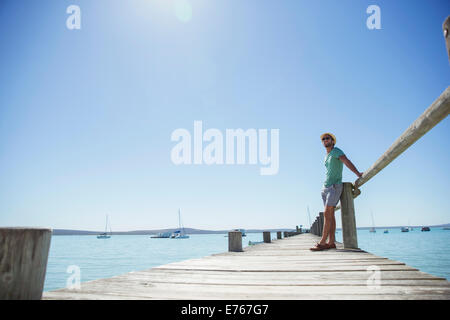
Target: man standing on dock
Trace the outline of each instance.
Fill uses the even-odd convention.
[[[336,248],[335,241],[335,237],[336,223],[334,214],[335,212],[335,208],[340,198],[343,189],[342,180],[343,163],[360,178],[363,174],[358,171],[351,161],[346,157],[343,151],[335,146],[336,142],[336,137],[331,133],[323,133],[321,137],[322,142],[327,151],[327,154],[325,158],[326,178],[322,192],[322,197],[325,208],[324,213],[324,223],[321,241],[315,245],[317,246],[310,248],[313,251],[320,251],[333,248]],[[330,241],[327,243],[327,237]]]

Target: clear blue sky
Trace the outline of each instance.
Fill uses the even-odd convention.
[[[0,226],[45,226],[54,228],[103,230],[106,213],[110,216],[113,231],[176,227],[179,207],[186,227],[213,229],[294,227],[308,224],[307,205],[313,218],[322,208],[320,191],[324,178],[324,150],[318,136],[327,130],[337,135],[338,145],[361,171],[366,170],[392,143],[450,84],[449,64],[442,32],[442,23],[450,11],[449,1],[363,1],[187,0],[183,2],[167,0],[91,1],[3,1],[0,5]],[[450,122],[446,119],[364,186],[360,197],[355,200],[357,226],[371,226],[371,209],[377,225],[430,225],[450,222],[448,203],[450,168]],[[179,127],[193,131],[194,120],[201,120],[205,129],[263,128],[280,130],[280,167],[277,175],[261,176],[258,165],[173,165],[169,154],[175,143],[170,140],[171,133]],[[68,30],[66,8],[73,3],[81,8],[81,30]],[[373,3],[381,8],[381,30],[368,30],[366,8]],[[354,181],[356,176],[344,167],[344,181]]]

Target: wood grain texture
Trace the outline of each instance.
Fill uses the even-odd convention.
[[[0,228],[0,300],[20,300],[24,299],[29,300],[37,300],[41,299],[44,284],[48,255],[52,233],[51,229],[35,228]]]
[[[226,252],[205,257],[172,263],[141,271],[128,273],[110,278],[91,281],[82,283],[80,290],[61,289],[44,293],[44,299],[201,299],[228,300],[267,299],[271,300],[314,299],[450,299],[450,283],[445,279],[422,272],[401,262],[374,255],[361,250],[343,250],[343,245],[338,242],[338,248],[320,252],[313,252],[308,249],[318,241],[318,236],[310,234],[302,234],[292,237],[274,240],[270,243],[264,243],[244,248],[243,252]],[[380,281],[378,287],[371,282],[373,269],[377,270]]]

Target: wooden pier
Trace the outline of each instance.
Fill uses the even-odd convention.
[[[229,252],[163,265],[147,270],[129,273],[109,278],[82,283],[79,290],[62,289],[43,293],[43,299],[155,299],[252,300],[267,299],[272,300],[325,299],[450,299],[450,283],[444,278],[440,278],[420,271],[403,263],[382,257],[360,250],[344,249],[342,244],[338,244],[337,248],[319,252],[313,252],[309,250],[320,237],[307,233],[243,248],[243,252]]]

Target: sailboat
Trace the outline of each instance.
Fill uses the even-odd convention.
[[[108,216],[107,214],[106,219],[105,232],[100,234],[101,235],[97,235],[97,238],[100,239],[106,239],[111,238],[111,235],[108,235],[107,231],[108,223]],[[110,234],[112,234],[111,227],[110,228]]]
[[[372,222],[372,226],[369,231],[373,233],[374,233],[376,232],[375,227],[373,215],[373,212],[371,211]]]
[[[182,227],[181,220],[181,210],[180,208],[178,212],[179,224],[179,230],[174,231],[171,236],[170,238],[173,239],[185,239],[189,238],[189,236],[185,234],[184,227]]]

